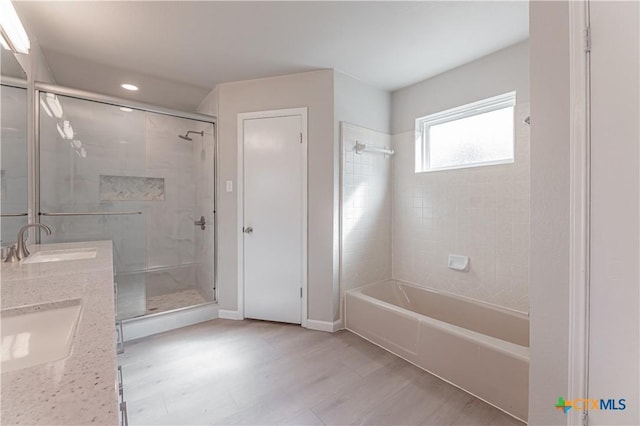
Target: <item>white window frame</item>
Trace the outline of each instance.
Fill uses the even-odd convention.
[[[415,153],[415,173],[467,168],[493,165],[508,164],[515,163],[515,122],[514,125],[514,134],[512,139],[513,149],[513,157],[508,159],[491,161],[479,162],[458,165],[434,168],[430,167],[430,161],[429,157],[430,149],[429,130],[431,126],[437,125],[462,119],[510,107],[515,107],[516,101],[516,92],[514,91],[500,95],[464,105],[422,117],[416,119],[415,124],[416,140]]]

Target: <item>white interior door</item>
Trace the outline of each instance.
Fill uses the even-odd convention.
[[[305,132],[306,114],[288,114],[284,115],[241,119],[243,158],[243,227],[242,242],[243,248],[244,316],[250,318],[300,324],[302,320],[302,291],[306,284],[306,142]]]

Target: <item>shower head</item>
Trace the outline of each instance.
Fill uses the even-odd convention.
[[[189,134],[193,133],[194,134],[199,134],[200,136],[204,136],[204,131],[196,132],[198,131],[194,131],[188,130],[185,135],[178,135],[181,139],[189,141],[190,141],[194,140],[190,137],[189,138]]]

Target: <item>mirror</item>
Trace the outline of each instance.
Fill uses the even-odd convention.
[[[24,87],[26,83],[26,74],[12,53],[4,49],[0,49],[2,53],[0,60],[1,77],[0,94],[0,146],[0,239],[2,247],[15,242],[18,230],[27,223],[28,199],[27,132],[27,91]]]

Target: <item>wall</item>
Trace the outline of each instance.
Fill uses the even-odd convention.
[[[354,138],[379,146],[391,146],[389,137],[391,93],[371,86],[338,71],[334,71],[335,140],[336,144],[335,160],[338,164],[334,183],[343,185],[335,188],[335,202],[340,205],[340,224],[334,223],[334,237],[337,247],[341,237],[341,250],[334,253],[336,264],[340,266],[340,292],[334,292],[335,306],[339,306],[339,299],[346,290],[391,277],[391,223],[390,219],[391,187],[391,159],[369,154],[353,155]],[[335,320],[341,316],[340,312],[334,312]],[[341,124],[346,131],[341,133]]]
[[[0,205],[3,213],[26,213],[28,208],[27,204],[28,184],[27,161],[27,89],[5,86],[0,86],[0,105],[2,112],[0,119],[0,140],[1,144],[0,157]],[[27,216],[20,217],[4,217],[0,219],[1,228],[0,233],[0,239],[3,246],[14,243],[18,232],[27,222]]]
[[[215,260],[215,229],[214,225],[215,195],[215,144],[214,125],[207,123],[191,121],[189,130],[204,131],[204,137],[192,133],[192,165],[195,169],[195,205],[194,220],[199,220],[201,216],[205,216],[206,227],[203,231],[200,227],[195,227],[195,254],[194,258],[196,265],[196,285],[200,293],[209,301],[214,300]]]
[[[529,423],[533,425],[567,424],[566,416],[557,410],[550,409],[551,404],[560,396],[568,395],[569,267],[570,194],[569,189],[570,171],[569,144],[570,130],[569,29],[568,2],[537,2],[530,2],[531,70],[531,220],[530,325],[530,368]]]
[[[356,153],[354,149],[355,142],[364,143],[369,147],[390,148],[391,140],[390,135],[342,122],[342,174],[341,231],[342,235],[341,256],[341,293],[357,287],[391,278],[391,181],[392,157],[369,152]]]
[[[590,283],[589,392],[591,398],[626,399],[625,411],[600,410],[589,413],[589,424],[620,425],[640,424],[640,344],[639,339],[640,309],[640,127],[638,121],[640,113],[640,4],[636,2],[595,2],[591,3],[590,16],[593,38],[591,61],[591,223]]]
[[[393,136],[393,145],[396,151],[393,179],[393,278],[525,312],[529,310],[528,292],[529,280],[529,190],[530,186],[529,145],[529,127],[522,122],[529,114],[529,103],[518,103],[515,112],[515,162],[510,164],[424,173],[414,173],[415,160],[414,131]],[[453,271],[447,268],[448,253],[470,256],[469,272]]]
[[[334,198],[335,153],[333,99],[333,70],[322,70],[312,72],[262,79],[221,84],[217,88],[218,103],[219,169],[219,197],[218,222],[220,251],[218,259],[219,295],[220,309],[237,311],[237,232],[239,228],[235,185],[237,177],[237,113],[300,107],[308,107],[308,156],[309,160],[308,181],[309,216],[308,221],[308,317],[313,320],[333,322],[336,310],[334,293],[338,287],[337,268],[334,264],[334,224],[337,208]],[[225,183],[228,179],[234,183],[234,192],[225,192]],[[210,114],[214,111],[202,111]]]
[[[395,153],[393,169],[393,278],[521,311],[528,312],[530,191],[529,128],[523,121],[529,114],[528,59],[528,45],[526,41],[392,94],[392,128],[401,129],[392,136]],[[515,90],[517,98],[515,112],[515,162],[510,164],[415,174],[415,119],[423,115]],[[469,272],[458,272],[447,269],[447,254],[461,254],[470,256]]]
[[[414,130],[415,118],[420,117],[478,100],[515,90],[519,93],[518,102],[529,102],[529,41],[524,41],[459,67],[392,93],[391,118],[391,133],[395,134]],[[481,85],[474,76],[483,76]]]
[[[336,140],[339,140],[339,122],[346,122],[384,133],[390,133],[391,96],[389,92],[373,87],[356,79],[338,71],[334,71],[334,95],[336,135]]]

